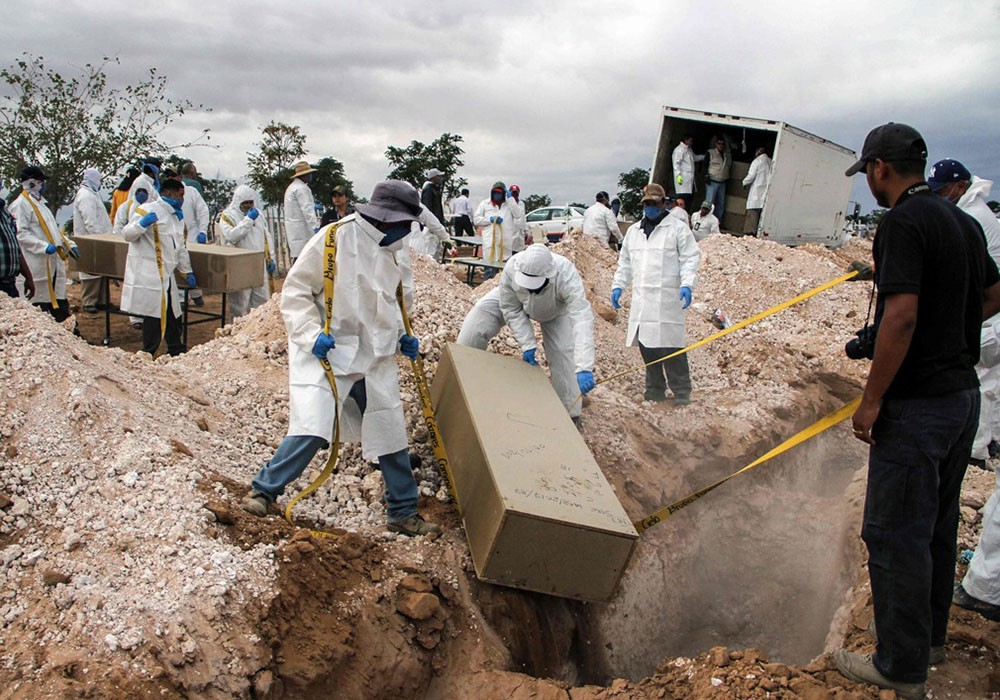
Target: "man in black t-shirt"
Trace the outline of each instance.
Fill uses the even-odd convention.
[[[849,678],[895,690],[902,698],[923,698],[928,664],[941,662],[953,589],[960,489],[977,427],[980,401],[976,371],[982,320],[1000,311],[1000,272],[986,252],[985,238],[978,223],[949,202],[931,193],[924,179],[927,147],[919,133],[908,125],[888,123],[871,131],[866,139],[860,160],[845,173],[850,177],[864,169],[871,192],[880,206],[891,207],[878,227],[873,246],[877,300],[875,321],[877,333],[873,359],[860,406],[853,418],[854,436],[871,445],[862,536],[868,548],[877,647],[875,654],[863,655],[838,649],[834,657],[840,671]]]

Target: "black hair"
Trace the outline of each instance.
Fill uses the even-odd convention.
[[[920,160],[909,160],[889,161],[889,163],[897,175],[904,177],[912,177],[916,176],[923,177],[926,170],[926,160],[922,159]]]
[[[135,167],[130,167],[119,184],[116,189],[122,191],[129,191],[136,178],[140,175],[140,170]]]
[[[161,193],[168,192],[184,191],[184,184],[180,180],[172,178],[168,178],[161,181]]]
[[[469,191],[467,188],[463,188],[461,191],[461,195],[469,196]]]

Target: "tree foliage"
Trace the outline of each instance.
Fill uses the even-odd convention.
[[[258,190],[263,200],[269,204],[281,204],[285,190],[289,184],[294,162],[301,159],[306,153],[305,146],[306,136],[302,134],[299,127],[271,120],[262,130],[261,140],[256,144],[257,152],[247,153],[248,179],[252,186]]]
[[[315,194],[316,202],[325,206],[329,207],[331,202],[331,193],[335,187],[340,187],[347,195],[350,202],[356,201],[352,182],[346,178],[343,163],[332,157],[324,157],[313,166],[317,171],[310,186]]]
[[[548,195],[540,194],[532,194],[524,198],[523,202],[526,213],[542,207],[546,207],[551,205],[551,199]]]
[[[457,196],[461,188],[468,183],[466,179],[456,177],[458,169],[465,165],[461,157],[465,152],[460,145],[463,141],[462,135],[445,133],[427,145],[415,140],[404,148],[393,146],[387,148],[385,155],[392,169],[388,175],[388,179],[396,179],[408,182],[419,190],[425,181],[425,172],[433,167],[445,173],[443,186],[446,197],[451,198]]]
[[[643,188],[649,183],[650,174],[648,169],[636,167],[629,171],[620,173],[618,184],[619,189],[617,196],[621,202],[621,212],[636,219],[640,217],[642,209],[641,202]]]
[[[236,180],[228,179],[216,179],[202,178],[201,181],[204,192],[204,199],[209,209],[211,219],[214,221],[218,214],[228,207],[230,203],[237,184]]]
[[[203,106],[170,97],[167,93],[167,79],[151,67],[145,80],[120,89],[108,86],[107,67],[121,63],[117,58],[103,58],[100,64],[87,64],[74,75],[66,76],[46,66],[43,58],[24,53],[17,61],[0,71],[0,86],[5,88],[0,107],[0,176],[13,188],[19,185],[19,172],[28,164],[40,165],[47,175],[46,196],[57,208],[71,202],[86,166],[101,170],[107,185],[113,186],[116,175],[125,165],[144,155],[165,152],[173,148],[188,147],[209,138],[208,128],[191,142],[169,145],[162,142],[161,135],[170,124],[192,109],[209,111]]]

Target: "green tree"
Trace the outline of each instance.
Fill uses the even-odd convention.
[[[882,218],[887,212],[888,210],[884,208],[875,208],[865,218],[867,224],[877,226],[880,222]]]
[[[419,190],[425,181],[425,172],[434,167],[444,173],[444,191],[448,199],[457,196],[461,188],[468,183],[466,179],[456,177],[457,170],[465,165],[461,157],[465,153],[461,145],[463,139],[461,135],[445,133],[427,145],[415,140],[405,148],[389,146],[384,154],[392,168],[388,175],[388,179],[396,179],[408,182]]]
[[[236,180],[228,179],[216,179],[202,178],[201,181],[204,191],[204,198],[209,210],[212,222],[214,222],[219,213],[228,207],[230,203],[237,184]]]
[[[38,164],[49,178],[46,184],[46,198],[57,208],[70,202],[74,196],[84,168],[95,167],[105,176],[105,185],[114,186],[117,173],[127,164],[146,154],[166,152],[173,148],[188,147],[210,137],[206,128],[195,140],[169,146],[161,140],[164,129],[191,109],[211,111],[186,100],[176,100],[166,94],[167,79],[152,68],[142,82],[119,89],[108,86],[107,67],[120,64],[119,59],[105,57],[100,64],[86,64],[73,75],[66,76],[46,66],[43,58],[24,53],[17,61],[0,71],[0,81],[8,87],[0,105],[0,176],[14,188],[19,184],[19,174],[25,165]]]
[[[533,194],[526,197],[523,202],[526,213],[542,207],[546,207],[551,205],[551,199],[548,195],[540,194]]]
[[[258,150],[247,154],[248,180],[259,192],[265,203],[281,205],[285,191],[290,181],[293,163],[304,156],[306,136],[301,133],[299,127],[271,120],[262,130],[261,140],[255,145]]]
[[[317,169],[311,186],[316,198],[316,202],[326,207],[331,205],[331,193],[335,187],[339,187],[345,191],[350,202],[356,201],[352,182],[346,178],[343,163],[332,157],[324,157],[313,166]]]
[[[621,211],[626,215],[638,219],[642,210],[641,204],[642,190],[649,182],[650,175],[649,170],[636,167],[629,171],[620,173],[618,184],[619,189],[617,196],[621,201]]]

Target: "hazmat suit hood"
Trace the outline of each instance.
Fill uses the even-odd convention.
[[[956,204],[961,208],[969,203],[978,196],[982,196],[985,201],[989,197],[993,183],[992,181],[983,179],[976,176],[972,176],[971,183],[969,187]]]
[[[254,189],[247,185],[238,185],[235,189],[230,203],[228,208],[236,211],[243,215],[240,211],[240,204],[245,201],[252,200],[255,207],[258,207],[259,195]]]
[[[134,200],[137,189],[143,189],[147,190],[148,194],[147,202],[159,200],[160,196],[151,177],[142,172],[134,181],[129,190],[129,199]]]

